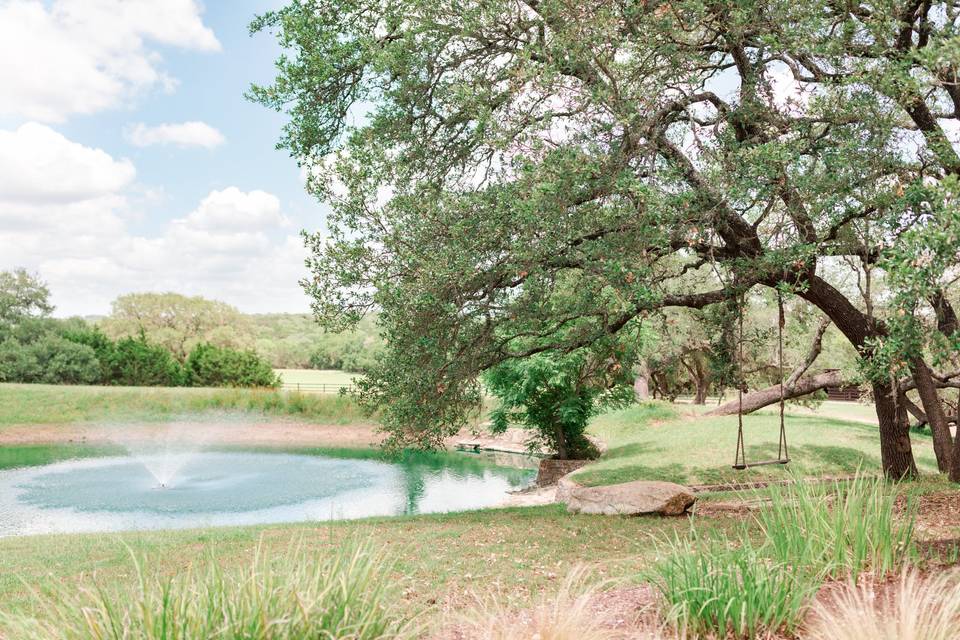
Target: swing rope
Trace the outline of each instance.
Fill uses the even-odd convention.
[[[738,432],[736,453],[733,468],[738,469],[745,469],[747,466],[744,445],[743,420],[743,388],[744,384],[743,377],[743,297],[742,293],[738,303],[738,352],[737,356],[738,366],[738,377],[737,381],[738,393]]]
[[[774,464],[786,464],[790,462],[787,443],[785,425],[785,396],[783,358],[783,330],[785,326],[785,314],[781,291],[777,290],[778,318],[778,365],[779,387],[779,433],[778,454],[777,459],[751,463],[747,463],[746,458],[743,425],[743,394],[745,383],[743,372],[743,315],[744,299],[742,295],[738,305],[738,432],[737,443],[733,468],[739,470],[743,470],[750,467]]]

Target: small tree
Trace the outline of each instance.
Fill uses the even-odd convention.
[[[624,362],[624,354],[603,356],[586,349],[567,354],[543,353],[526,358],[506,361],[488,371],[484,378],[488,388],[501,402],[491,415],[494,433],[503,433],[511,422],[521,424],[534,432],[528,444],[533,448],[543,446],[555,452],[558,459],[593,459],[600,453],[585,434],[589,420],[601,410],[613,406],[624,406],[634,401],[632,363]]]
[[[22,268],[11,271],[0,271],[0,324],[15,324],[26,318],[33,317],[46,317],[53,311],[54,307],[49,301],[50,293],[46,284],[38,276],[31,274]]]

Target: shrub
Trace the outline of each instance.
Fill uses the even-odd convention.
[[[111,383],[109,365],[111,360],[114,356],[115,346],[114,342],[96,326],[92,326],[79,319],[71,319],[64,322],[58,330],[60,336],[74,343],[88,346],[93,350],[100,364],[101,374],[99,382],[107,384]]]
[[[184,384],[184,373],[182,368],[169,352],[161,346],[149,343],[143,334],[136,338],[122,338],[104,351],[102,356],[105,380],[111,384],[127,386],[178,386]]]
[[[214,387],[226,386],[233,387],[278,387],[280,380],[269,364],[253,351],[240,351],[204,343],[197,346],[190,354],[185,364],[186,377],[190,385]]]
[[[23,343],[11,337],[0,343],[0,381],[34,383],[63,384],[90,384],[98,382],[101,377],[100,364],[93,349],[88,346],[75,343],[48,332],[27,343]]]
[[[688,543],[676,543],[670,557],[655,568],[655,583],[669,609],[666,617],[679,629],[693,638],[718,637],[755,638],[761,631],[782,629],[792,633],[802,619],[808,600],[818,589],[821,581],[805,572],[795,572],[791,566],[770,561],[748,545],[741,548],[731,548],[725,540],[723,545],[694,551]]]
[[[908,501],[906,513],[902,518],[895,518],[895,496],[883,479],[859,475],[850,482],[812,483],[800,480],[770,489],[771,503],[759,511],[758,520],[765,535],[767,551],[774,560],[835,577],[851,575],[855,578],[862,570],[869,569],[880,574],[896,571],[913,552],[914,506]]]
[[[79,587],[59,586],[50,593],[37,596],[42,618],[0,612],[0,636],[44,640],[113,640],[123,638],[146,640],[178,640],[216,638],[222,640],[299,640],[307,638],[366,640],[407,640],[416,634],[411,615],[394,604],[390,576],[391,565],[368,545],[347,545],[329,555],[319,556],[301,549],[269,555],[259,550],[250,566],[227,571],[214,559],[171,578],[158,571],[149,575],[137,562],[138,589],[117,594],[89,579]]]
[[[903,573],[897,583],[884,594],[878,594],[870,583],[859,586],[851,583],[830,598],[816,604],[812,612],[812,621],[804,637],[813,640],[859,640],[867,638],[871,640],[951,640],[957,638],[960,627],[960,574],[956,571],[924,579],[912,570]]]

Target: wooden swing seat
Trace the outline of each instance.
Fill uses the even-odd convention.
[[[738,470],[743,470],[754,467],[772,465],[779,464],[784,465],[790,462],[789,457],[784,459],[776,459],[747,463],[741,463],[732,465],[732,468]]]

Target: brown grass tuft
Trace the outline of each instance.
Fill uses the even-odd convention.
[[[817,602],[812,609],[808,632],[802,636],[814,640],[949,640],[957,638],[960,628],[960,572],[955,571],[926,578],[914,570],[905,570],[894,584],[886,585],[866,583],[860,585],[848,584],[833,596]]]

